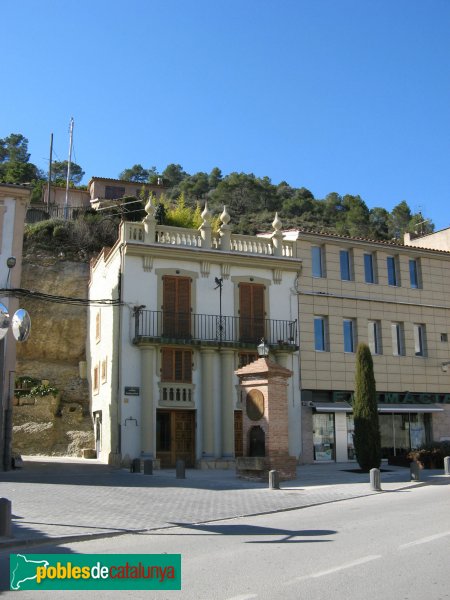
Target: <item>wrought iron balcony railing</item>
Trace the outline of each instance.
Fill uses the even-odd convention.
[[[174,313],[162,311],[138,310],[135,315],[135,329],[134,344],[150,339],[162,339],[189,342],[205,342],[235,344],[259,344],[263,337],[269,345],[288,346],[296,350],[297,340],[297,321],[279,320],[260,318],[248,319],[239,317],[183,313]]]

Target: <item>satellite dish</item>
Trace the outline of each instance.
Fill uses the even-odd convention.
[[[31,319],[28,312],[24,309],[19,308],[14,314],[12,320],[12,332],[15,339],[19,342],[23,342],[27,340],[30,334],[31,328]]]
[[[1,302],[0,305],[0,340],[4,338],[6,335],[8,331],[10,323],[10,320],[8,310]]]

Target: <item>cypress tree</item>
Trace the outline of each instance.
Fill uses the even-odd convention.
[[[360,343],[357,349],[355,371],[355,386],[353,406],[354,424],[354,444],[357,461],[363,471],[368,471],[372,468],[379,468],[381,461],[381,445],[375,382],[372,356],[369,348],[365,343]]]

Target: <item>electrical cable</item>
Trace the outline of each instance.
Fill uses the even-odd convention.
[[[100,299],[78,298],[69,297],[49,294],[44,293],[21,288],[0,288],[0,297],[10,297],[30,299],[63,304],[83,306],[122,306],[124,303],[117,299]]]

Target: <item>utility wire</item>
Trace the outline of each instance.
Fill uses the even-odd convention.
[[[56,303],[83,306],[122,306],[123,304],[119,299],[95,299],[77,298],[47,294],[26,289],[20,288],[7,289],[5,288],[0,288],[0,297],[12,297],[30,299]]]

